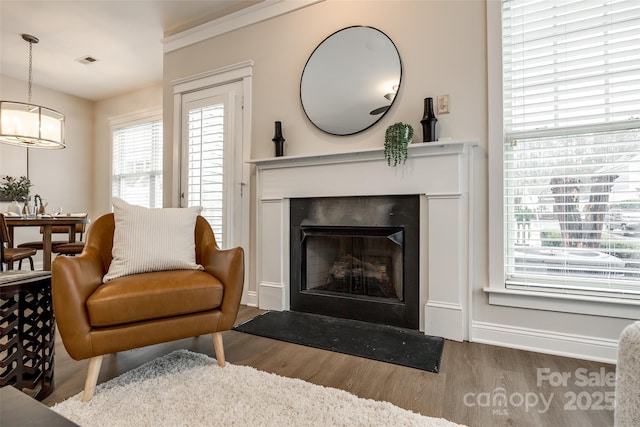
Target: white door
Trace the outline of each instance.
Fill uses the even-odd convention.
[[[242,170],[243,164],[242,117],[242,104],[243,86],[239,81],[184,94],[182,98],[182,114],[181,199],[180,203],[182,207],[203,206],[202,215],[209,221],[214,231],[218,246],[225,248],[239,245],[242,228]]]

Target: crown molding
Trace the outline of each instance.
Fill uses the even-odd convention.
[[[193,44],[207,39],[275,17],[321,2],[326,0],[266,0],[255,5],[211,21],[181,32],[171,36],[165,37],[162,41],[164,45],[164,54]]]

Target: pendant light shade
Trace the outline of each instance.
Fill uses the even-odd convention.
[[[52,149],[65,148],[64,131],[64,115],[54,110],[37,105],[8,101],[0,101],[0,142],[8,144],[35,148]]]
[[[64,115],[54,110],[31,103],[32,75],[32,45],[39,42],[37,38],[23,33],[22,38],[29,43],[29,73],[28,86],[29,92],[28,103],[9,101],[0,101],[0,142],[8,144],[32,148],[57,149],[65,148],[65,137],[64,133],[65,121]]]

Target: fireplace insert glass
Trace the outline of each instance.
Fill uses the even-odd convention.
[[[403,301],[403,250],[404,230],[400,228],[340,227],[302,227],[302,293],[334,294],[362,298],[381,298],[393,301]]]

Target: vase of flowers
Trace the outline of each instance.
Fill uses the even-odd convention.
[[[4,176],[0,185],[0,194],[11,201],[7,211],[20,214],[22,210],[18,204],[18,201],[26,201],[29,195],[30,189],[32,185],[29,179],[24,176],[17,178],[9,176]]]

